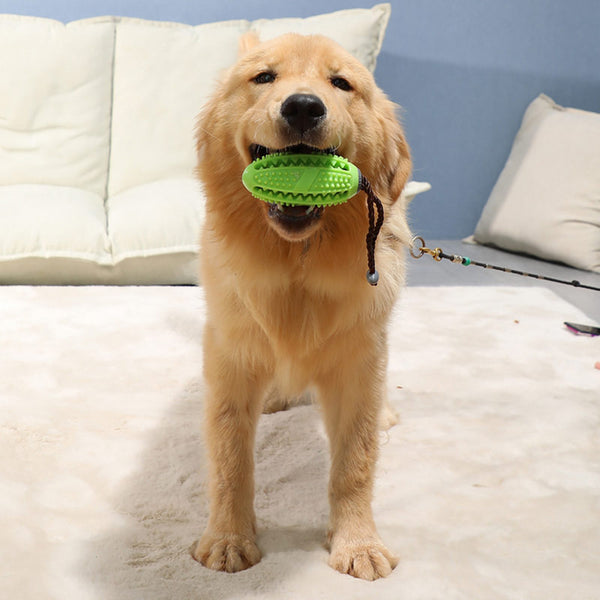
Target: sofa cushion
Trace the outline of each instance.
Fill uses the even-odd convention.
[[[90,19],[71,23],[67,25],[47,19],[0,15],[0,148],[0,186],[18,184],[44,184],[74,188],[104,196],[107,184],[114,34],[114,24],[111,18]]]
[[[112,248],[112,254],[115,262],[138,256],[148,257],[162,255],[188,253],[193,256],[197,253],[199,232],[198,225],[203,220],[204,204],[199,181],[189,177],[163,179],[135,187],[111,197],[108,201],[108,227]]]
[[[105,263],[111,261],[107,251],[108,243],[106,232],[106,215],[102,198],[88,191],[71,187],[67,187],[32,184],[0,186],[0,255],[13,260],[33,256],[40,258],[59,256]]]
[[[370,9],[351,9],[305,18],[261,19],[251,23],[250,28],[258,34],[261,40],[268,40],[276,37],[288,31],[293,31],[304,35],[319,34],[329,37],[338,43],[363,63],[372,73],[375,69],[377,57],[380,51],[391,12],[390,4],[379,4]]]
[[[600,272],[600,114],[558,106],[547,96],[541,95],[532,102],[525,113],[507,162],[499,177],[477,225],[474,238],[477,242],[566,264],[578,268]]]
[[[196,116],[209,95],[220,72],[235,61],[239,36],[247,29],[247,22],[235,21],[193,27],[181,24],[155,22],[136,19],[123,19],[118,23],[116,42],[109,195],[117,194],[136,186],[163,178],[191,177],[195,166],[194,131]]]
[[[196,273],[198,223],[202,221],[202,196],[198,194],[198,182],[190,177],[177,180],[163,180],[141,186],[110,198],[107,212],[103,199],[87,191],[57,186],[24,185],[0,186],[0,247],[2,282],[10,284],[129,284],[133,285],[156,284],[177,284],[194,282]],[[168,198],[171,210],[165,211],[164,198]]]

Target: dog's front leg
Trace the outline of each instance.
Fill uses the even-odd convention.
[[[219,351],[210,341],[210,336],[205,337],[205,373],[209,391],[205,413],[206,427],[206,439],[210,469],[209,475],[210,515],[205,532],[192,549],[193,557],[207,567],[219,571],[236,572],[251,567],[260,561],[261,555],[256,543],[256,522],[254,510],[254,443],[257,421],[261,411],[260,385],[257,375]]]
[[[378,448],[379,411],[381,407],[384,381],[384,361],[375,360],[354,366],[344,373],[336,373],[324,379],[319,386],[325,421],[330,440],[332,462],[329,487],[330,509],[330,525],[328,535],[330,550],[329,565],[341,572],[363,579],[372,580],[387,576],[397,564],[397,560],[384,545],[376,531],[371,506],[374,477]]]

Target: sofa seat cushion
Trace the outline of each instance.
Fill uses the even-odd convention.
[[[135,187],[114,196],[108,200],[108,229],[115,263],[134,257],[146,257],[162,255],[187,253],[196,254],[199,248],[200,229],[204,213],[204,200],[198,180],[187,178],[164,179]]]
[[[70,264],[77,263],[77,271],[87,280],[86,265],[106,265],[111,262],[106,231],[106,216],[103,199],[95,193],[73,187],[32,184],[0,186],[0,270],[2,283],[22,284],[81,283],[79,276],[72,276],[68,274]]]
[[[4,260],[12,260],[29,257],[47,258],[54,256],[99,262],[105,264],[111,260],[108,250],[108,242],[105,225],[106,215],[102,198],[88,191],[70,187],[30,184],[0,186],[0,253]]]
[[[188,284],[196,280],[196,263],[203,212],[203,198],[196,180],[189,178],[163,180],[139,186],[110,198],[106,207],[102,198],[92,193],[74,188],[32,185],[0,186],[0,251],[4,283],[75,284],[153,284]]]

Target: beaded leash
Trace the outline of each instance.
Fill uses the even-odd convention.
[[[472,265],[480,267],[532,278],[594,291],[600,291],[600,287],[583,284],[577,280],[564,280],[537,274],[530,273],[504,267],[489,264],[473,260],[471,258],[453,254],[447,254],[440,248],[431,249],[427,247],[424,239],[420,236],[415,236],[411,242],[410,253],[413,258],[418,259],[427,254],[431,256],[435,261],[439,262],[445,259],[457,264],[468,266]]]

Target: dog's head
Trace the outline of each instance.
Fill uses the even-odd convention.
[[[206,184],[215,179],[215,171],[230,179],[232,171],[222,166],[224,147],[235,148],[236,156],[230,159],[236,163],[241,187],[241,171],[254,159],[272,152],[334,152],[352,161],[371,182],[376,192],[384,202],[390,204],[399,196],[410,172],[409,151],[400,126],[394,115],[394,106],[377,87],[370,72],[356,59],[334,42],[324,37],[289,34],[263,43],[252,35],[244,36],[240,43],[240,58],[227,74],[220,87],[202,114],[198,130],[199,170]],[[314,234],[330,218],[329,211],[336,210],[310,207],[287,207],[255,201],[260,208],[267,223],[283,238],[290,241],[304,240]]]

